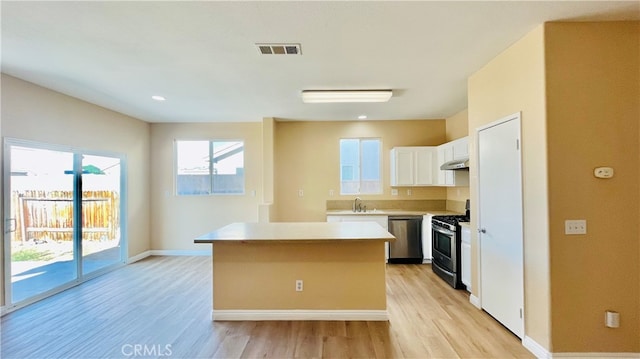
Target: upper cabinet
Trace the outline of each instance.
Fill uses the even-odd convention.
[[[468,137],[465,137],[443,144],[437,147],[437,167],[438,171],[437,180],[437,185],[442,186],[469,186],[469,174],[468,170],[440,170],[441,165],[449,161],[468,158],[469,154],[469,141]]]
[[[453,159],[455,160],[460,159],[464,159],[469,157],[469,137],[464,137],[459,139],[452,141],[448,143],[452,147],[453,153]]]
[[[417,147],[396,147],[391,150],[390,159],[390,167],[391,171],[390,180],[391,186],[399,187],[410,186],[430,186],[437,185],[437,175],[436,168],[437,152],[436,147],[423,146]]]

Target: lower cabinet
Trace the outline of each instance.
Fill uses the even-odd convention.
[[[462,283],[466,286],[467,290],[471,292],[471,243],[470,245],[471,238],[471,234],[469,226],[462,226],[461,229],[461,279]]]
[[[423,263],[431,263],[432,259],[432,228],[431,224],[433,215],[428,214],[423,216],[422,227],[422,239],[423,259]]]
[[[388,216],[376,215],[327,215],[327,222],[376,222],[386,230],[388,231]],[[385,241],[385,258],[388,262],[389,254],[389,243]]]

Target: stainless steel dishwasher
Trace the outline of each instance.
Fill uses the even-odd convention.
[[[389,216],[388,223],[388,231],[396,237],[396,241],[389,244],[389,263],[423,263],[422,240],[422,233],[421,229],[422,223],[422,216]]]

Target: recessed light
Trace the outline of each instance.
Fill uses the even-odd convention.
[[[156,101],[165,101],[166,99],[165,97],[158,95],[155,95],[151,96],[152,99]]]
[[[362,120],[367,119],[367,116],[365,115],[361,115],[357,117],[359,118],[358,119]]]

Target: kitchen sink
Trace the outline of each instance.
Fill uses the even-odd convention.
[[[383,210],[372,209],[370,210],[359,212],[354,212],[351,210],[332,210],[327,212],[328,214],[335,215],[385,215],[388,213],[387,212]]]

